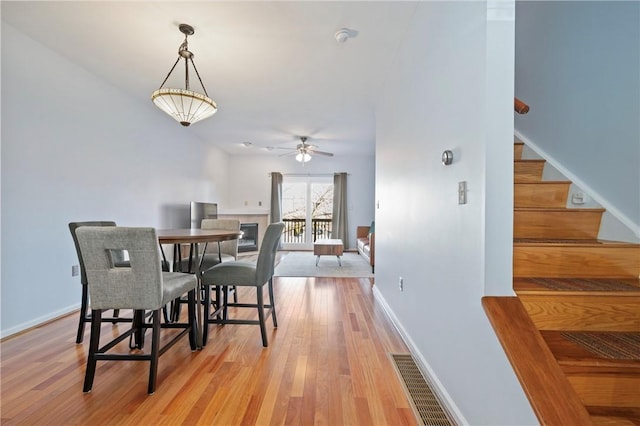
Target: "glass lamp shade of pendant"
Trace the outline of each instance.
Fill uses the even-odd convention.
[[[299,162],[305,163],[311,161],[311,157],[312,158],[310,154],[305,152],[299,152],[296,156],[296,160]]]
[[[161,88],[152,93],[152,100],[156,106],[168,114],[185,127],[211,116],[217,112],[217,104],[210,98],[202,94],[188,90],[183,89]]]

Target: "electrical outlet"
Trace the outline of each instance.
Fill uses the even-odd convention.
[[[72,277],[78,276],[79,274],[79,265],[72,265],[72,272],[71,270]]]
[[[404,285],[403,278],[401,277],[399,277],[399,289],[402,293],[404,289]]]
[[[581,192],[577,192],[572,195],[572,199],[571,200],[572,204],[580,205],[585,203],[586,199],[586,195],[585,194]]]

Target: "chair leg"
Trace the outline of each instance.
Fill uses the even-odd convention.
[[[222,298],[221,293],[221,287],[216,285],[215,288],[216,295],[215,297],[215,301],[216,311],[221,305]],[[217,316],[219,322],[222,318],[221,312],[219,312]]]
[[[179,320],[180,315],[181,311],[181,298],[176,298],[171,304],[172,309],[171,310],[171,322],[178,322]]]
[[[228,286],[222,286],[222,301],[223,305],[222,316],[223,322],[228,320]]]
[[[193,290],[188,292],[188,320],[190,328],[189,337],[190,346],[192,351],[195,351],[197,348],[197,338],[198,328],[196,318],[196,309],[195,290]],[[208,329],[206,321],[204,325],[206,331],[207,327]],[[203,346],[207,341],[203,339]]]
[[[113,312],[113,318],[115,318],[111,321],[113,325],[114,324],[115,324],[119,321],[116,319],[114,319],[119,317],[119,309],[114,309]]]
[[[211,297],[211,291],[212,289],[208,286],[204,286],[206,287],[204,295],[204,312],[203,316],[204,320],[203,322],[202,339],[202,346],[206,346],[208,338],[209,320],[211,306],[212,302]],[[216,288],[216,292],[218,291]]]
[[[257,306],[258,312],[259,322],[263,344],[263,347],[267,347],[268,343],[266,331],[264,311],[264,306],[263,287],[256,287],[257,293]]]
[[[99,347],[100,333],[102,310],[93,310],[92,312],[90,341],[87,364],[84,383],[83,392],[89,392],[91,391],[95,375],[97,361],[95,355],[98,351]]]
[[[163,306],[162,309],[164,319],[167,324],[171,322],[170,313],[170,311],[173,311],[170,308],[170,303]]]
[[[145,310],[135,310],[133,314],[134,316],[132,326],[135,329],[134,334],[135,344],[135,348],[140,349],[144,348],[144,336],[146,329],[143,327],[145,319]]]
[[[277,320],[275,305],[274,293],[273,288],[273,278],[270,278],[268,282],[268,286],[269,298],[271,306],[271,311],[272,319],[274,327],[278,327]]]
[[[157,376],[159,353],[160,327],[160,309],[153,311],[152,318],[152,339],[150,359],[149,381],[148,386],[148,394],[153,394],[155,391]]]
[[[87,285],[82,284],[82,288],[81,305],[80,310],[80,314],[77,334],[76,343],[79,344],[83,342],[85,323],[87,322],[88,294],[88,290]]]

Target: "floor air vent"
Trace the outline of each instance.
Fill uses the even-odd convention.
[[[419,370],[411,355],[407,354],[390,354],[392,360],[398,374],[401,379],[410,400],[417,419],[422,421],[422,424],[426,426],[453,426],[454,424],[450,419],[446,412],[440,404],[437,398]]]

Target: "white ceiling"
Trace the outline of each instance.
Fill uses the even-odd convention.
[[[134,98],[154,109],[150,96],[160,85],[177,57],[177,50],[184,37],[177,27],[182,22],[195,27],[195,34],[189,38],[189,48],[195,55],[194,60],[208,93],[218,104],[218,112],[212,117],[184,129],[196,134],[204,141],[235,155],[251,154],[280,155],[282,150],[267,151],[266,147],[295,147],[299,136],[305,135],[322,150],[341,155],[373,154],[375,134],[374,105],[416,6],[416,2],[289,2],[271,1],[249,2],[165,2],[51,2],[1,1],[2,19],[39,42],[130,94]],[[357,31],[357,36],[340,45],[333,34],[344,27]],[[182,67],[172,73],[173,86],[183,87],[184,72]],[[200,91],[198,81],[191,76],[191,89]],[[158,120],[173,120],[158,109]],[[247,141],[253,144],[249,149],[241,145]]]

